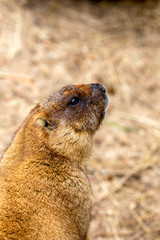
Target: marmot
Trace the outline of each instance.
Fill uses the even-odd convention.
[[[0,164],[0,240],[83,240],[88,239],[87,234],[90,220],[91,200],[91,189],[87,174],[87,166],[92,144],[92,138],[95,132],[99,127],[104,117],[108,101],[105,89],[101,84],[84,84],[82,85],[70,85],[64,87],[34,107],[16,134],[10,146],[6,152]]]

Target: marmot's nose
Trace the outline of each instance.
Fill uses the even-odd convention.
[[[101,84],[97,83],[95,84],[91,84],[92,87],[101,91],[104,93],[106,93],[105,87]]]

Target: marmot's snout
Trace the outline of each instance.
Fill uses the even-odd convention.
[[[105,102],[104,108],[104,112],[108,105],[108,98],[106,94],[106,90],[104,86],[101,84],[97,83],[95,84],[91,84],[91,88],[93,92],[92,94],[94,95],[96,93],[94,92],[98,90],[98,92],[101,92],[101,95]]]

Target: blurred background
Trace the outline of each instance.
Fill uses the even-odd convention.
[[[159,104],[160,96],[160,1],[120,1],[50,0],[0,0],[0,156],[10,142],[14,133],[28,114],[31,107],[53,91],[67,84],[72,84],[98,82],[104,84],[109,97],[109,107],[103,125],[95,136],[93,149],[89,167],[89,173],[93,191],[93,201],[92,218],[89,235],[91,240],[102,240],[106,239],[121,240],[156,240],[160,239],[160,153],[159,145],[160,131],[160,108]]]

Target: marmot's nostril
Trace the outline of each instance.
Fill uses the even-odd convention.
[[[91,84],[92,86],[93,87],[97,89],[103,91],[101,92],[106,93],[105,87],[101,84],[97,83],[95,84]]]
[[[104,86],[102,85],[100,85],[100,90],[104,93],[106,93],[106,90]]]

